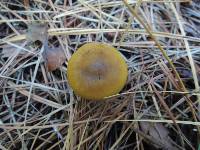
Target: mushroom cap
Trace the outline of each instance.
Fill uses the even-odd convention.
[[[68,63],[67,73],[69,84],[76,94],[84,98],[89,99],[100,100],[106,97],[119,93],[124,86],[126,82],[128,74],[127,65],[121,55],[120,52],[113,47],[103,43],[91,42],[93,43],[88,43],[82,46],[73,54]]]

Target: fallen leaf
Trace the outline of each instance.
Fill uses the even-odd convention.
[[[140,122],[140,126],[142,130],[144,133],[149,135],[153,141],[155,143],[159,143],[156,145],[162,145],[162,147],[160,147],[160,148],[168,150],[178,150],[178,149],[173,143],[171,138],[170,138],[168,134],[169,134],[168,130],[160,123],[154,123],[144,122]]]
[[[53,71],[58,68],[63,64],[66,59],[66,57],[63,50],[60,47],[56,48],[55,47],[51,48],[47,46],[46,45],[43,53],[43,56],[45,63],[47,67],[47,69],[49,72]]]
[[[44,45],[45,41],[46,43],[48,39],[48,27],[47,23],[37,23],[35,22],[28,25],[28,31],[26,35],[26,36],[28,40],[28,42],[34,42],[38,40],[42,42]]]
[[[16,46],[24,48],[28,48],[24,46],[23,47],[22,43],[13,43],[17,46],[10,45],[6,45],[8,44],[0,46],[1,49],[2,47],[2,51],[0,51],[0,53],[2,57],[3,58],[7,58],[12,56],[16,54],[19,56],[21,56],[27,53],[27,52],[16,47]]]
[[[27,37],[28,41],[34,42],[39,40],[40,41],[41,41],[44,47],[44,50],[42,54],[44,61],[48,71],[50,72],[53,71],[58,68],[63,64],[66,59],[66,57],[63,50],[59,47],[57,48],[53,47],[49,47],[48,44],[48,27],[46,23],[33,23],[28,26],[28,28]]]
[[[7,58],[11,56],[13,54],[17,53],[18,51],[18,49],[17,48],[10,45],[3,45],[2,47],[1,45],[2,50],[1,54],[3,59],[4,58]],[[18,55],[22,55],[26,53],[26,51],[20,51]],[[20,46],[19,44],[18,46]]]

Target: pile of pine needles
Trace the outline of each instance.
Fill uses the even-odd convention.
[[[126,1],[100,0],[36,0],[32,1],[26,0],[0,0],[0,149],[24,149],[37,150],[41,149],[92,150],[124,150],[135,149],[139,150],[148,149],[197,149],[200,141],[200,88],[199,84],[200,76],[200,5],[198,0],[130,0]],[[88,101],[74,94],[68,83],[66,75],[67,63],[73,53],[83,44],[91,41],[104,42],[114,46],[121,52],[128,65],[129,75],[126,86],[119,94],[102,101]],[[42,56],[43,47],[39,41],[31,42],[26,38],[29,26],[37,22],[45,22],[48,26],[48,46],[61,49],[64,53],[66,61],[54,71],[48,71]]]

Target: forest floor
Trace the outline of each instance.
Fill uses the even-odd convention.
[[[135,149],[139,150],[168,149],[174,150],[183,149],[191,150],[198,149],[200,140],[200,37],[200,2],[196,0],[118,0],[114,1],[110,0],[0,0],[0,149],[4,150],[9,149],[37,150],[42,149],[91,150],[124,150]],[[128,79],[126,85],[120,93],[101,101],[86,100],[76,95],[70,87],[66,76],[68,61],[73,53],[83,44],[92,41],[107,43],[118,49],[128,65]]]

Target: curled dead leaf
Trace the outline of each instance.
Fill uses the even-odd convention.
[[[168,130],[160,123],[154,123],[144,122],[140,122],[140,126],[142,131],[146,134],[148,134],[151,138],[151,139],[157,146],[162,145],[162,147],[159,147],[166,150],[178,150],[178,149],[174,144],[171,138],[170,138],[168,134],[169,134]]]
[[[38,40],[42,42],[44,44],[48,39],[48,27],[47,23],[41,23],[35,22],[28,25],[28,31],[26,35],[29,42],[34,42]]]
[[[22,55],[26,53],[25,51],[20,51],[15,47],[8,45],[4,45],[0,48],[2,48],[2,53],[1,51],[2,58],[7,58],[11,56],[11,55],[19,52],[18,56],[19,55]],[[21,45],[17,44],[15,44],[19,46]]]
[[[59,47],[57,48],[53,47],[49,47],[48,44],[48,25],[45,23],[32,23],[31,25],[30,23],[28,27],[27,38],[29,42],[41,41],[44,47],[44,50],[42,55],[48,71],[50,71],[50,72],[56,69],[62,65],[66,59],[66,57],[63,50]]]
[[[48,25],[45,23],[32,23],[31,25],[30,23],[28,27],[27,38],[29,42],[34,42],[38,40],[41,41],[44,47],[44,50],[42,55],[46,66],[48,71],[52,71],[58,68],[63,64],[66,59],[66,57],[63,50],[59,47],[57,48],[53,47],[49,47],[48,44]]]
[[[49,72],[53,71],[58,68],[63,64],[66,59],[66,57],[63,50],[60,47],[56,48],[55,47],[51,48],[47,46],[46,45],[43,53],[43,56],[45,63],[47,67],[47,69]]]

